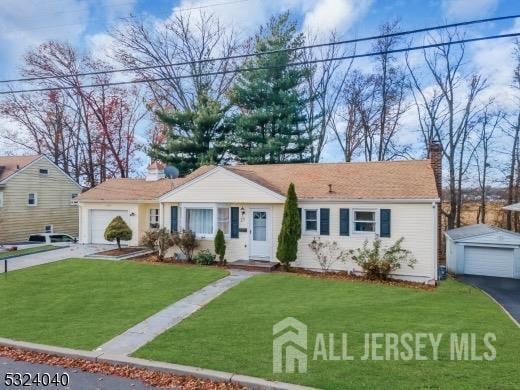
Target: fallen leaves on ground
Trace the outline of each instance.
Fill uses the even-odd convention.
[[[198,389],[221,390],[230,390],[247,389],[237,384],[225,382],[218,382],[187,376],[178,375],[170,373],[134,367],[127,365],[119,365],[82,359],[77,359],[24,350],[5,346],[0,346],[0,356],[14,360],[27,362],[31,363],[42,364],[78,369],[85,372],[108,375],[113,375],[140,381],[150,386],[165,388],[170,388],[192,390]]]

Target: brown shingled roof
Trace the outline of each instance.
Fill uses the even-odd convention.
[[[6,179],[18,171],[41,157],[40,155],[31,155],[29,156],[0,156],[0,182]]]
[[[128,178],[110,179],[83,193],[79,197],[79,201],[87,201],[91,200],[102,201],[138,201],[155,200],[162,195],[183,184],[205,173],[214,168],[213,166],[203,166],[190,174],[182,178],[173,179],[162,179],[155,181],[147,181],[143,179],[130,179]]]
[[[301,199],[435,199],[439,197],[437,191],[433,171],[429,160],[408,160],[404,161],[395,161],[356,163],[287,164],[265,165],[242,165],[225,167],[228,170],[284,195],[290,182],[295,184],[297,195]]]
[[[286,164],[225,166],[225,169],[259,184],[284,196],[290,181],[295,184],[299,199],[329,199],[333,200],[378,199],[438,199],[438,195],[433,172],[429,160],[409,160],[405,161],[396,161],[357,163]],[[115,179],[105,182],[81,195],[79,201],[98,200],[112,201],[117,200],[155,200],[169,191],[198,177],[215,168],[214,166],[203,166],[184,178],[159,180],[150,182],[140,179]]]

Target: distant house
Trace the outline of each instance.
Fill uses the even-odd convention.
[[[73,235],[78,235],[78,208],[76,199],[81,191],[81,186],[77,183],[49,159],[42,155],[34,155],[30,156],[0,156],[0,243],[8,243],[22,241],[26,241],[31,233],[52,232],[67,233]]]
[[[164,167],[156,163],[149,166],[149,173],[146,179],[117,179],[109,180],[80,195],[80,241],[84,243],[106,243],[102,234],[110,221],[120,215],[135,233],[128,245],[137,245],[144,232],[152,228],[165,227],[172,231],[191,230],[195,232],[203,248],[213,249],[213,239],[218,229],[222,229],[226,236],[228,261],[247,260],[276,261],[277,238],[280,231],[287,188],[293,181],[298,196],[302,225],[302,238],[299,242],[298,257],[295,266],[319,270],[319,265],[308,246],[314,237],[336,241],[345,249],[361,248],[365,240],[372,240],[378,234],[387,246],[404,236],[404,246],[411,250],[418,261],[413,269],[405,266],[396,273],[395,277],[420,281],[436,280],[440,232],[439,217],[439,192],[441,173],[441,159],[439,145],[432,145],[431,160],[351,163],[203,166],[184,178],[168,179],[164,177]],[[353,270],[357,267],[352,263],[336,263],[334,269]]]

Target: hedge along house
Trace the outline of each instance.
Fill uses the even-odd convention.
[[[404,267],[394,276],[410,280],[427,281],[436,279],[438,242],[439,235],[438,214],[439,197],[436,177],[440,178],[440,155],[437,147],[429,160],[396,161],[388,162],[211,166],[203,166],[184,178],[165,179],[161,164],[150,165],[148,179],[112,179],[80,195],[80,240],[84,243],[105,243],[103,236],[104,229],[115,216],[121,215],[135,233],[128,245],[137,245],[144,232],[150,228],[167,227],[172,231],[193,230],[200,241],[200,249],[213,249],[213,239],[218,229],[222,229],[226,237],[226,257],[229,262],[251,259],[265,261],[276,261],[277,238],[281,227],[286,192],[291,181],[295,184],[302,220],[302,237],[299,243],[298,258],[293,266],[319,269],[319,265],[308,245],[314,237],[336,241],[345,249],[361,248],[365,240],[372,240],[379,234],[384,244],[389,245],[404,236],[404,246],[412,251],[417,260],[414,269]],[[335,263],[334,270],[357,270],[355,263]]]

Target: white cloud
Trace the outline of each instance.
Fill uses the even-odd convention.
[[[36,2],[29,0],[1,0],[0,5],[0,50],[2,54],[2,67],[11,68],[20,61],[21,57],[26,50],[39,44],[49,39],[61,39],[65,38],[71,41],[78,39],[84,31],[88,23],[89,11],[88,2],[76,0],[48,1]]]
[[[320,0],[315,2],[313,7],[306,13],[303,25],[306,30],[322,32],[327,32],[332,30],[336,30],[340,32],[346,32],[358,20],[366,14],[372,2],[371,0]]]
[[[442,0],[442,8],[445,16],[449,18],[460,19],[466,19],[488,15],[495,10],[498,4],[498,0]]]

